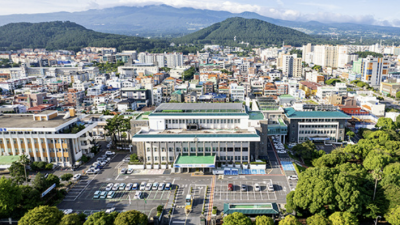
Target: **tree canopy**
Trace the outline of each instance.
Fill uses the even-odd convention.
[[[229,225],[252,225],[252,222],[249,217],[245,216],[243,213],[235,212],[231,214],[230,214],[225,217],[224,218],[224,224]]]
[[[314,215],[306,219],[307,225],[329,225],[330,223],[330,221],[328,219],[321,215],[317,214]]]
[[[279,225],[302,225],[294,216],[290,215],[286,216],[283,220],[279,221]]]
[[[255,225],[274,225],[274,220],[270,217],[263,215],[265,216],[257,216],[255,221]]]
[[[29,211],[19,220],[18,224],[21,225],[34,225],[55,224],[59,224],[59,223],[61,219],[64,215],[62,211],[60,211],[57,207],[47,206],[39,206]]]
[[[361,51],[355,53],[357,54],[359,58],[365,58],[370,55],[374,57],[383,57],[383,55],[379,53],[366,51],[364,52],[359,52]]]
[[[1,215],[5,216],[10,215],[11,212],[17,208],[18,204],[22,199],[21,190],[17,184],[15,183],[10,179],[6,178],[4,176],[0,178],[0,211]]]
[[[133,224],[138,225],[144,225],[148,224],[148,220],[147,215],[135,210],[132,210],[128,211],[119,213],[115,220],[114,224],[117,225],[129,225]]]

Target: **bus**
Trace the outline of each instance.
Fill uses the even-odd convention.
[[[186,198],[186,205],[192,205],[192,196],[191,195],[187,195]]]

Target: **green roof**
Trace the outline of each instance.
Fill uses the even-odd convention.
[[[294,98],[294,97],[288,94],[283,94],[285,95],[280,95],[279,98]]]
[[[290,107],[291,108],[284,108],[285,115],[289,118],[291,119],[296,118],[334,118],[351,119],[351,116],[349,116],[346,114],[340,111],[297,111]]]
[[[19,160],[19,156],[0,156],[0,165],[11,165],[13,161],[14,162]]]
[[[153,113],[148,116],[206,116],[204,115],[209,116],[209,115],[216,116],[244,116],[248,114],[244,113],[218,113],[210,112],[207,112],[203,113]]]
[[[231,214],[235,212],[239,212],[244,214],[247,215],[261,215],[265,214],[266,215],[275,215],[279,214],[279,210],[277,204],[275,203],[224,203],[224,214],[227,215]]]
[[[172,93],[173,94],[177,94],[181,95],[182,94],[181,90],[178,90]]]
[[[264,115],[259,111],[252,111],[248,113],[249,115],[249,119],[252,120],[264,120]]]
[[[197,137],[204,138],[202,137],[214,138],[212,137],[218,138],[237,137],[259,137],[259,135],[255,134],[231,133],[233,134],[136,134],[132,137],[135,138],[192,138]]]
[[[215,162],[215,156],[184,156],[180,155],[177,159],[175,163],[176,164],[214,164]]]

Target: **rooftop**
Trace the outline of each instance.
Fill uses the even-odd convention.
[[[157,107],[156,110],[151,114],[164,113],[243,113],[245,112],[242,104],[240,103],[164,103]]]
[[[0,165],[11,165],[13,161],[14,162],[19,160],[19,156],[1,156],[0,159]]]
[[[18,114],[14,115],[6,114],[7,115],[0,116],[0,127],[3,128],[55,128],[69,121],[78,118],[76,117],[72,117],[65,119],[63,119],[64,115],[59,115],[56,117],[50,120],[46,121],[34,121],[33,119],[33,115],[35,114]]]
[[[334,118],[347,119],[351,119],[351,116],[349,116],[346,114],[340,111],[297,111],[293,108],[289,107],[291,108],[284,108],[284,112],[287,117],[292,119],[295,118]]]

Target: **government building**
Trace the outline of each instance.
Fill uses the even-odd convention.
[[[266,138],[267,130],[267,122],[264,123],[260,118],[253,118],[242,103],[164,103],[155,109],[148,117],[148,126],[142,127],[133,135],[132,140],[140,158],[144,160],[147,168],[159,168],[159,165],[173,165],[174,169],[173,172],[188,172],[198,169],[208,172],[215,168],[217,163],[232,164],[238,165],[249,164],[257,159],[261,151],[266,149],[267,141],[260,143],[260,139]]]

